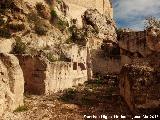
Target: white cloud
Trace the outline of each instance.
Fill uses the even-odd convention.
[[[129,24],[125,27],[127,27],[131,26],[131,28],[142,29],[145,17],[152,16],[159,17],[160,15],[160,0],[113,0],[114,8],[114,13],[115,19],[121,22],[125,22],[122,24]],[[120,24],[122,23],[117,23]]]

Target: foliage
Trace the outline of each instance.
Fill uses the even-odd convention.
[[[62,0],[57,0],[55,1],[59,4],[61,4]]]
[[[14,47],[13,46],[13,51],[11,51],[15,54],[25,54],[26,52],[26,45],[22,42],[20,37],[17,37],[16,39],[16,43]]]
[[[156,18],[152,16],[148,17],[147,16],[145,23],[145,28],[147,29],[151,27],[153,27],[160,28],[160,20],[159,20]]]
[[[49,27],[49,23],[46,23],[48,22],[44,20],[40,20],[36,22],[35,25],[35,30],[38,35],[46,35],[48,31]]]
[[[17,22],[9,24],[8,23],[8,28],[13,30],[20,31],[24,30],[25,28],[25,24],[23,23],[15,23]]]
[[[36,4],[36,8],[38,12],[38,13],[41,17],[46,19],[50,19],[50,12],[47,8],[43,3],[40,2]]]
[[[76,96],[76,92],[78,92],[74,89],[71,88],[64,90],[64,93],[62,97],[61,95],[61,99],[65,101],[73,100]]]
[[[69,25],[67,21],[61,20],[63,19],[58,18],[57,24],[57,28],[58,26],[59,30],[64,31]]]
[[[54,9],[50,11],[52,12],[50,13],[52,18],[57,18],[58,16],[55,10]]]
[[[82,45],[86,45],[86,40],[87,32],[83,29],[79,29],[75,26],[77,25],[72,25],[74,26],[69,27],[69,29],[68,29],[71,34],[71,37],[67,40],[68,44],[70,42],[78,43],[76,44]]]
[[[56,60],[56,59],[53,55],[52,53],[47,53],[49,54],[46,54],[47,59],[51,62],[57,61]]]
[[[9,29],[5,28],[0,28],[0,36],[3,37],[7,38],[11,37],[11,33],[10,33]]]
[[[28,110],[27,106],[23,105],[25,106],[20,106],[15,110],[13,111],[16,112],[20,112],[27,111]]]

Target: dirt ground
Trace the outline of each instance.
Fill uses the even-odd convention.
[[[5,113],[5,114],[2,118],[2,120],[97,120],[114,119],[110,117],[113,117],[115,115],[119,116],[122,115],[129,117],[128,120],[130,120],[131,116],[131,114],[127,106],[121,97],[120,98],[118,84],[116,76],[110,77],[109,75],[107,78],[103,78],[103,81],[99,78],[87,82],[82,85],[75,86],[72,88],[67,89],[51,95],[45,96],[29,95],[25,95],[25,104],[24,106],[19,108],[12,113]]]

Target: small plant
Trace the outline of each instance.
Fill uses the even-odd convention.
[[[48,23],[44,20],[38,20],[35,25],[35,30],[38,35],[46,35],[48,31],[49,27],[49,23]]]
[[[55,62],[56,60],[52,53],[48,53],[46,56],[49,61],[51,62]]]
[[[20,112],[27,111],[28,110],[27,106],[23,105],[25,106],[20,106],[15,110],[13,111],[16,112]]]
[[[22,42],[20,37],[17,37],[16,40],[15,46],[13,47],[13,51],[11,51],[15,54],[25,54],[26,52],[26,45]]]
[[[145,21],[145,28],[147,29],[151,27],[155,27],[160,28],[160,20],[159,20],[156,18],[152,16],[148,17],[147,17]]]
[[[74,100],[75,96],[76,98],[76,93],[77,91],[71,88],[64,90],[64,93],[61,97],[61,99],[65,101]]]
[[[53,18],[57,18],[58,16],[55,10],[54,9],[50,11],[52,12],[50,13],[52,17]]]
[[[36,4],[36,8],[38,13],[41,17],[46,19],[50,19],[50,10],[46,8],[48,7],[44,5],[44,4],[40,2]]]
[[[11,35],[10,31],[6,28],[0,28],[0,36],[3,37],[7,38],[11,37]]]
[[[62,0],[57,0],[55,1],[59,4],[61,4]]]
[[[59,30],[63,31],[69,26],[68,22],[64,21],[59,18],[58,19],[57,26],[59,29]]]

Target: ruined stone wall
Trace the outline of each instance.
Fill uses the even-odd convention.
[[[0,53],[0,117],[4,112],[8,111],[12,111],[19,107],[19,106],[23,106],[23,102],[24,84],[24,80],[23,73],[20,67],[18,59],[13,55],[9,54]]]
[[[88,77],[91,77],[91,69],[88,68],[87,61],[87,49],[84,47],[80,47],[76,45],[64,45],[63,48],[65,50],[64,54],[69,58],[72,60],[70,62],[62,61],[49,62],[47,59],[42,59],[41,57],[35,56],[23,55],[18,56],[24,75],[25,83],[25,91],[34,94],[48,94],[53,92],[57,92],[59,90],[63,90],[63,89],[72,87],[73,85],[77,85],[78,83],[82,83],[87,80],[91,78]]]
[[[155,72],[153,68],[141,65],[124,65],[122,69],[120,75],[120,93],[124,98],[128,105],[130,109],[133,113],[139,113],[139,111],[150,114],[148,113],[153,112],[155,115],[155,113],[159,108],[160,103],[159,99],[160,99],[159,91],[160,92],[159,86],[160,84],[159,80],[156,80]],[[154,111],[155,109],[156,111]]]

